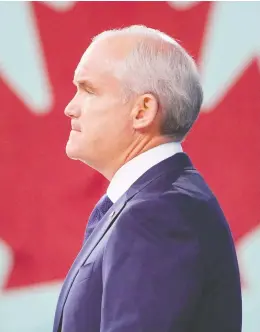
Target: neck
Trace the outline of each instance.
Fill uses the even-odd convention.
[[[127,150],[122,153],[119,158],[109,165],[110,167],[105,170],[103,170],[102,174],[110,181],[118,170],[125,164],[137,156],[155,147],[172,141],[170,138],[168,138],[160,136],[156,136],[151,138],[147,137],[146,138],[140,137],[129,146]]]

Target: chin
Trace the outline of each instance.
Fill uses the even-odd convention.
[[[66,146],[66,155],[71,159],[76,160],[80,159],[80,157],[79,153],[78,148],[74,146],[69,142],[68,142]]]
[[[91,165],[92,164],[90,161],[86,152],[79,144],[74,144],[76,143],[69,140],[68,141],[66,147],[66,154],[69,158],[73,160],[77,160],[82,162],[93,168]]]

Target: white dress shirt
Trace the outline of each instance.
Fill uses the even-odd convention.
[[[137,156],[125,164],[116,172],[111,181],[109,185],[107,190],[107,194],[110,199],[114,203],[129,189],[134,182],[153,166],[179,152],[183,152],[182,147],[180,143],[170,142],[171,143],[166,143],[153,148]]]

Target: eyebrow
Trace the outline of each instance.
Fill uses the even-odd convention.
[[[84,86],[89,88],[93,90],[97,90],[96,89],[93,84],[89,81],[84,79],[79,80],[73,79],[73,84],[76,86]]]

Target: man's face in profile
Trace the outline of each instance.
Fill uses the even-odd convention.
[[[114,76],[113,72],[118,60],[117,49],[118,45],[103,40],[92,43],[82,57],[76,69],[73,82],[77,90],[76,94],[65,109],[65,114],[71,118],[71,125],[72,129],[70,133],[66,148],[66,152],[69,157],[73,159],[78,159],[96,168],[110,160],[116,158],[131,142],[133,131],[130,115],[131,111],[131,103],[124,102],[121,82]]]

